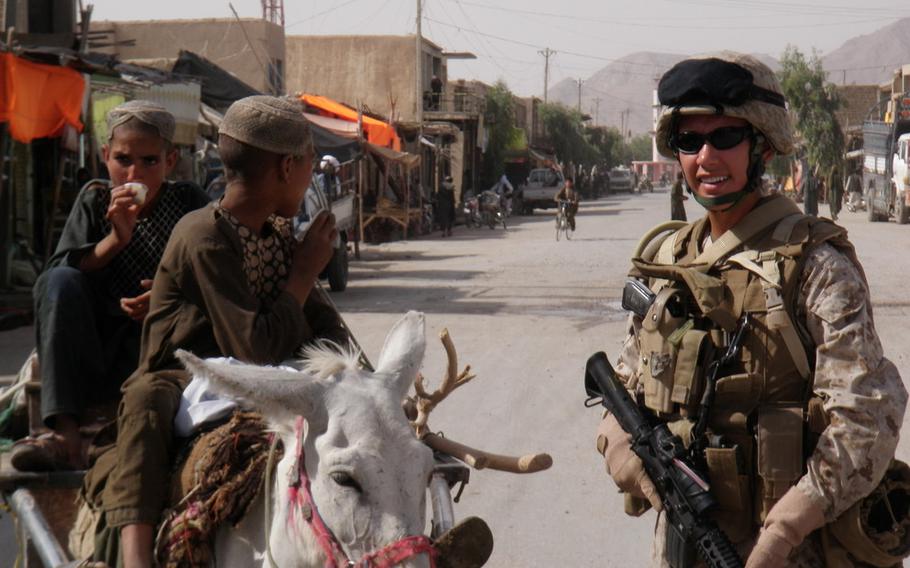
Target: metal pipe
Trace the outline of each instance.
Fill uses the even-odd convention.
[[[45,567],[55,567],[65,564],[70,560],[63,548],[57,540],[43,515],[37,505],[33,496],[28,489],[18,489],[12,493],[9,501],[10,505],[37,552]]]
[[[444,473],[434,473],[431,478],[429,487],[433,512],[433,539],[449,530],[455,525],[454,511],[449,486]]]

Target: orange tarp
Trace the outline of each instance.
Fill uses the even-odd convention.
[[[363,115],[363,126],[369,142],[376,145],[393,149],[397,151],[401,151],[401,142],[394,128],[388,123]],[[324,115],[354,122],[358,122],[358,112],[329,98],[318,95],[302,94],[299,98],[307,104],[320,110]]]
[[[69,68],[33,63],[9,53],[0,53],[0,122],[9,122],[10,135],[17,141],[28,143],[34,139],[59,135],[67,123],[80,130],[83,126],[80,119],[85,82],[81,74]]]

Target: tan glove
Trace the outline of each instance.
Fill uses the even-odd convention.
[[[824,514],[820,507],[812,501],[800,490],[795,485],[774,505],[767,516],[757,541],[746,563],[746,568],[776,568],[786,565],[786,561],[792,550],[800,545],[809,534],[825,524]]]
[[[656,511],[662,511],[662,503],[654,485],[645,471],[642,461],[631,449],[631,436],[625,432],[612,414],[608,412],[598,427],[597,444],[597,449],[605,458],[607,472],[621,490],[641,499],[647,499]]]

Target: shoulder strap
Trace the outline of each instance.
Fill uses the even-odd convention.
[[[692,264],[704,264],[706,269],[714,266],[717,262],[761,232],[781,220],[800,212],[796,204],[786,197],[774,197],[758,207],[736,226],[728,230],[696,257]]]

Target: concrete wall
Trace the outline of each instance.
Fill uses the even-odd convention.
[[[372,112],[389,118],[394,108],[395,121],[411,122],[416,120],[415,36],[287,36],[286,41],[287,64],[286,81],[288,93],[304,92],[321,95],[355,106],[362,103]],[[429,91],[434,57],[441,72],[439,76],[446,83],[446,66],[439,47],[425,40],[423,89]]]
[[[91,30],[110,30],[112,41],[136,40],[135,46],[118,46],[98,50],[115,55],[123,60],[165,58],[176,59],[181,49],[191,51],[215,63],[251,86],[266,93],[272,92],[269,76],[269,64],[282,71],[286,66],[284,28],[261,19],[243,18],[239,21],[232,19],[221,19],[132,21],[92,21]],[[279,95],[286,91],[281,88]]]

